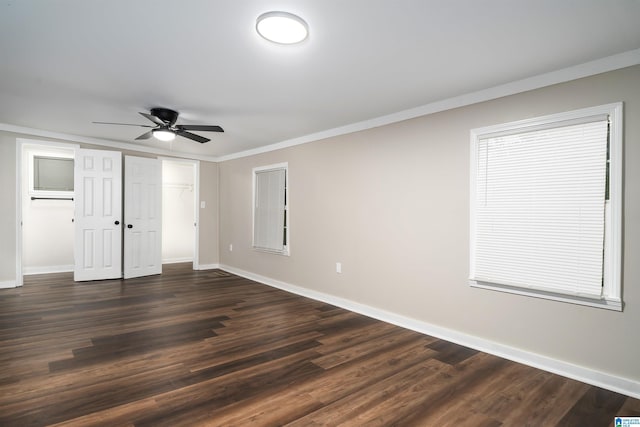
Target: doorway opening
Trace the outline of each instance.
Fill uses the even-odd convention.
[[[15,286],[23,286],[23,275],[74,271],[76,244],[74,237],[75,195],[73,188],[54,189],[49,193],[42,183],[34,185],[34,164],[44,170],[52,166],[72,163],[80,145],[18,138],[16,154],[16,277]],[[199,268],[198,238],[199,204],[199,161],[165,158],[160,160],[167,172],[162,180],[167,202],[163,205],[164,232],[162,261],[166,263],[192,262],[194,270]],[[184,212],[177,211],[175,207],[184,207]]]
[[[74,216],[73,165],[75,150],[78,146],[74,144],[56,143],[35,140],[19,139],[16,154],[17,209],[16,240],[16,286],[22,285],[22,274],[34,274],[73,271],[74,259],[74,247],[73,220]]]
[[[198,268],[198,193],[198,162],[191,160],[172,159],[162,158],[162,264],[192,262],[194,270]]]

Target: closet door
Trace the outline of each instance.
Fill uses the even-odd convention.
[[[122,176],[121,153],[101,150],[78,149],[75,156],[74,187],[75,213],[74,280],[81,281],[120,278],[122,274],[121,249],[122,236],[121,229],[122,199]]]
[[[161,252],[162,246],[162,164],[160,160],[155,159],[125,156],[125,178],[124,243],[124,278],[130,278],[158,274],[162,272]]]

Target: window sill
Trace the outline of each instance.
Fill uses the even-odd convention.
[[[279,250],[264,248],[252,246],[254,251],[268,253],[285,256],[290,256],[290,254],[288,248],[286,248],[283,250]]]
[[[594,299],[576,296],[555,293],[532,289],[517,288],[498,284],[473,280],[469,280],[470,287],[472,287],[508,293],[563,302],[568,303],[588,306],[616,311],[622,311],[623,305],[621,300],[607,299]]]

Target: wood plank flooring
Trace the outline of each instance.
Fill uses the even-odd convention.
[[[0,426],[285,426],[592,426],[612,426],[615,415],[640,416],[640,401],[388,324],[332,306],[277,290],[218,270],[192,271],[190,264],[165,265],[163,275],[137,279],[74,283],[70,273],[28,276],[22,288],[0,290]]]

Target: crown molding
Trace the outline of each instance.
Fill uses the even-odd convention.
[[[410,109],[294,138],[252,149],[221,156],[211,156],[174,152],[160,148],[135,145],[128,143],[55,132],[0,123],[0,131],[4,131],[108,147],[174,157],[213,162],[221,162],[255,155],[313,142],[324,139],[374,128],[452,109],[466,106],[524,92],[624,68],[640,64],[640,48],[551,72],[434,102]]]
[[[622,53],[551,72],[508,83],[427,104],[395,113],[291,139],[253,149],[218,157],[219,162],[255,155],[355,132],[361,131],[448,110],[488,101],[499,98],[549,86],[599,74],[640,64],[640,48]]]

